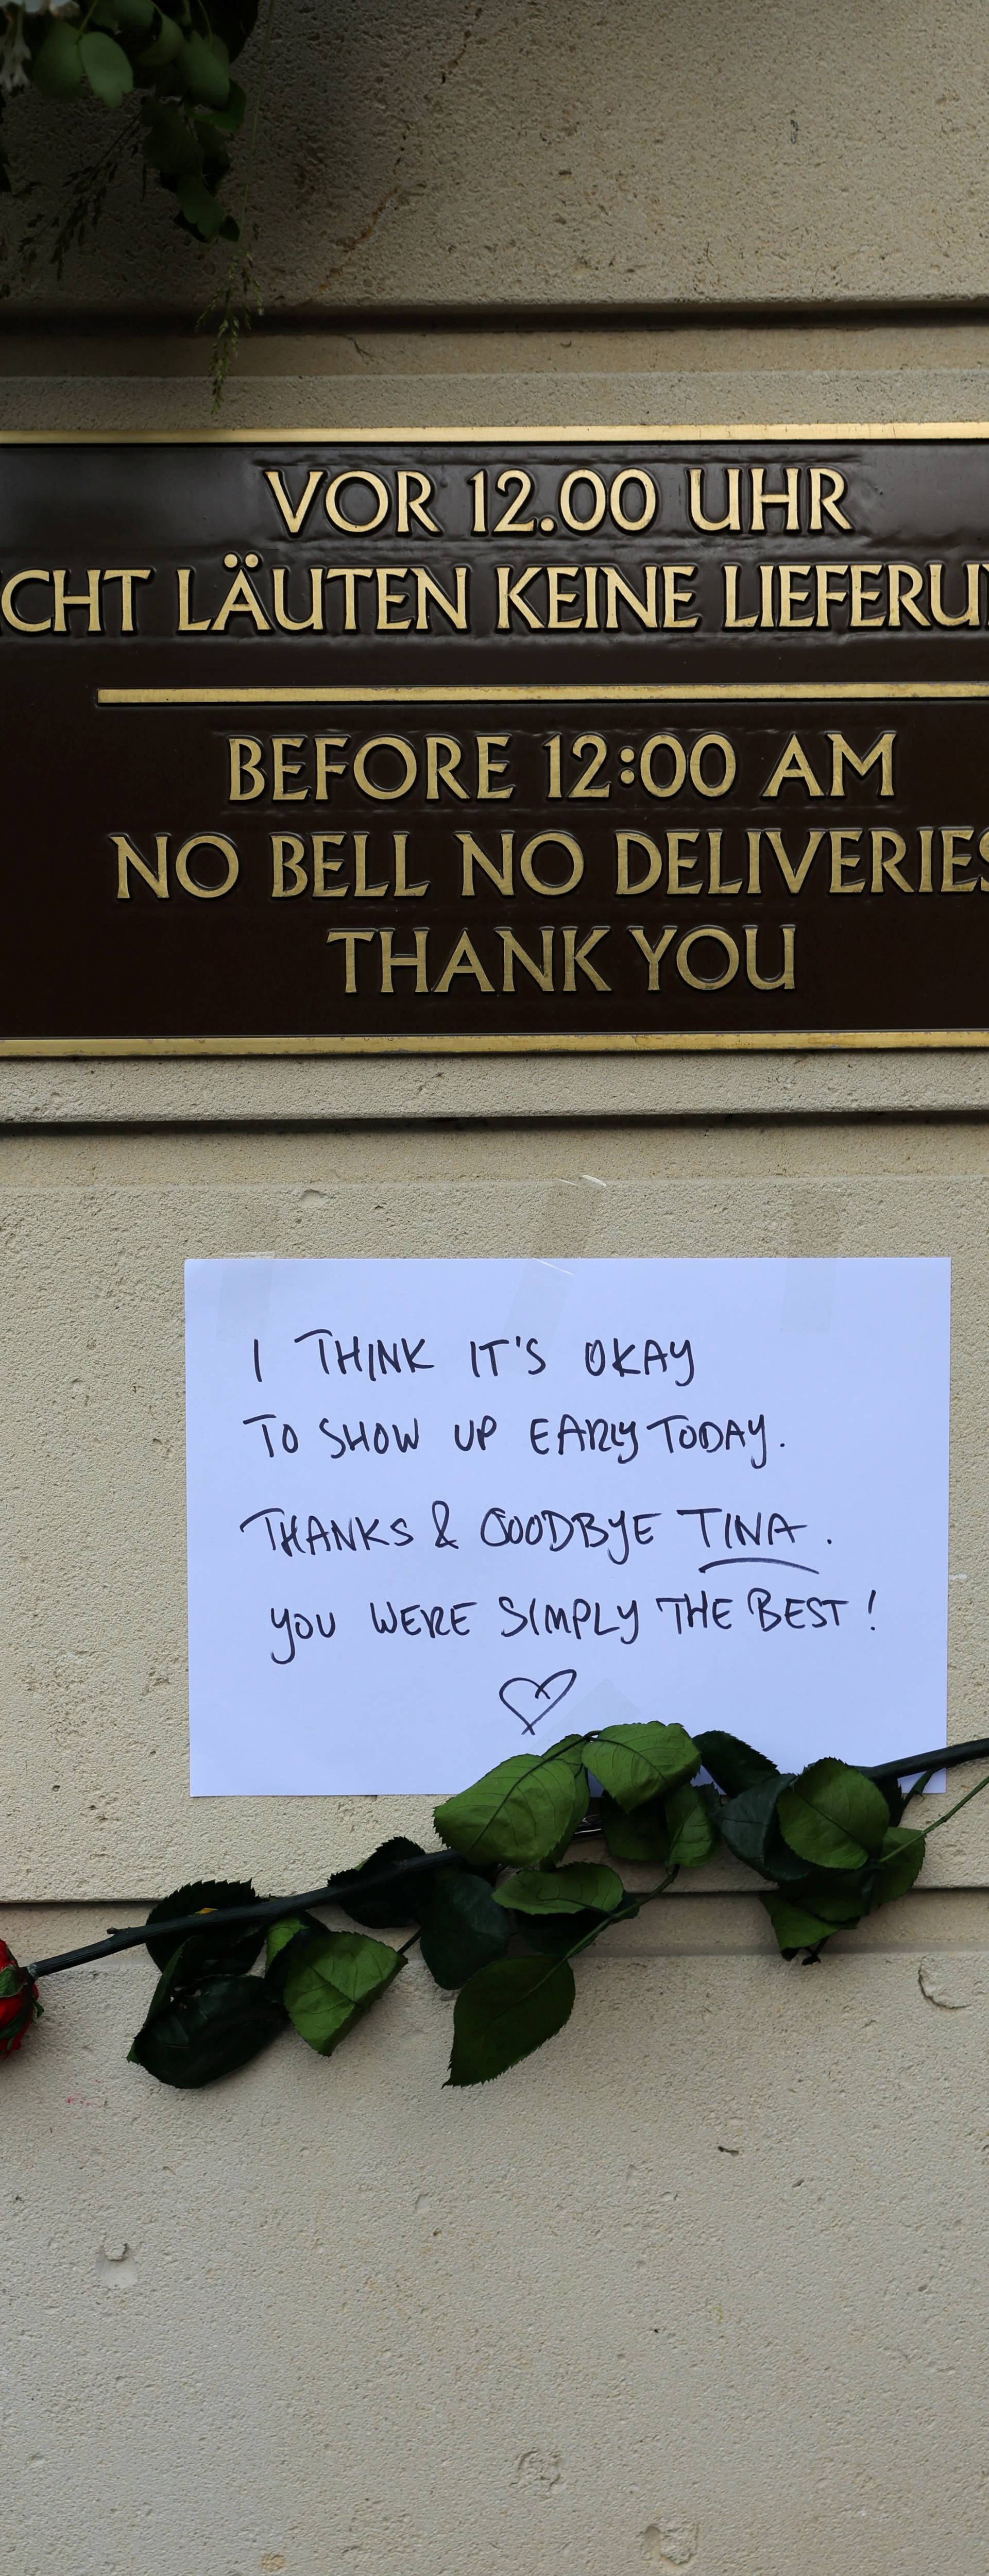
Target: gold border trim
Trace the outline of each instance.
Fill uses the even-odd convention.
[[[0,1039],[0,1059],[61,1058],[292,1057],[402,1055],[616,1054],[758,1052],[920,1051],[989,1049],[989,1028],[920,1030],[670,1033],[468,1034],[340,1036],[310,1035],[278,1036]]]
[[[579,444],[638,441],[677,445],[690,442],[803,441],[811,438],[833,442],[852,440],[871,442],[986,439],[989,435],[989,423],[984,421],[892,422],[879,423],[756,423],[552,425],[548,426],[475,425],[263,428],[91,429],[73,431],[0,429],[0,446],[39,444],[70,446],[113,445],[369,444],[392,445],[408,440],[426,444],[511,443],[566,441]]]
[[[262,705],[423,704],[639,702],[650,703],[800,702],[989,699],[989,682],[937,681],[814,681],[803,683],[639,683],[415,685],[399,686],[370,685],[308,686],[98,689],[97,703],[103,707]]]

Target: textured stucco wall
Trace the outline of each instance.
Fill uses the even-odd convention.
[[[270,309],[322,311],[379,304],[705,305],[723,303],[814,304],[839,299],[973,299],[984,295],[984,136],[989,107],[989,33],[979,0],[832,1],[825,15],[780,0],[630,0],[434,0],[426,13],[411,0],[280,0],[271,52],[263,166],[256,193],[260,265]],[[150,228],[130,221],[125,198],[94,259],[66,271],[66,303],[195,311],[191,256],[164,207]],[[15,128],[24,159],[72,166],[58,112],[34,101]],[[93,108],[91,152],[100,150],[106,123]],[[258,63],[259,36],[243,59],[245,82]]]
[[[989,2564],[984,2420],[989,1810],[974,1806],[932,1846],[929,1885],[807,1972],[776,1962],[760,1910],[723,1865],[587,1961],[571,2030],[490,2093],[443,2092],[450,2013],[417,1964],[328,2068],[294,2040],[214,2094],[167,2095],[124,2059],[151,1982],[142,1956],[51,1982],[46,2020],[4,2072],[0,2253],[0,2546],[17,2576],[590,2576],[692,2568],[695,2576],[983,2575]],[[5,1360],[0,1615],[1,1928],[25,1957],[91,1936],[197,1866],[252,1867],[266,1886],[298,1884],[420,1815],[414,1803],[187,1799],[180,1263],[187,1252],[949,1251],[954,1261],[951,1731],[984,1728],[988,1655],[985,1288],[989,1223],[989,1056],[939,1056],[0,1065],[0,1292]],[[259,265],[271,311],[338,318],[336,328],[256,336],[226,397],[228,425],[989,419],[989,324],[938,308],[985,296],[989,34],[976,0],[895,0],[813,14],[782,0],[622,5],[296,0],[280,12],[259,204]],[[154,324],[201,308],[207,271],[159,212],[139,238],[124,197],[95,250],[66,274],[56,332],[51,274],[13,272],[0,341],[0,427],[164,427],[206,423],[205,346]],[[57,114],[30,102],[20,148],[51,166],[64,144]],[[801,307],[791,322],[714,325],[709,306]],[[855,298],[885,313],[837,325],[813,308]],[[447,305],[464,320],[431,329],[422,309]],[[528,303],[529,329],[491,317]]]

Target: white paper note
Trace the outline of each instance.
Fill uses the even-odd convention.
[[[947,1260],[488,1260],[194,1261],[186,1269],[191,1786],[194,1794],[453,1792],[504,1756],[615,1720],[676,1719],[689,1730],[728,1727],[792,1769],[826,1751],[869,1763],[945,1742],[950,1264]]]

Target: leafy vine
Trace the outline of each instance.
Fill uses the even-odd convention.
[[[457,2088],[487,2082],[528,2056],[564,2028],[576,1999],[572,1962],[617,1925],[666,1895],[681,1871],[703,1865],[722,1845],[762,1881],[761,1898],[783,1957],[816,1964],[830,1938],[909,1890],[920,1874],[928,1838],[989,1784],[986,1776],[927,1830],[902,1822],[907,1806],[945,1756],[914,1757],[871,1774],[827,1756],[794,1776],[728,1732],[715,1730],[691,1739],[679,1725],[651,1721],[566,1737],[541,1754],[513,1756],[434,1810],[439,1845],[430,1851],[400,1836],[385,1843],[356,1871],[299,1896],[260,1900],[247,1882],[215,1881],[182,1886],[152,1908],[144,1925],[22,1968],[0,1941],[0,2056],[16,2051],[39,2013],[38,1978],[144,1944],[160,1975],[129,2057],[165,2084],[193,2089],[236,2071],[292,2026],[318,2054],[328,2057],[398,1976],[415,1941],[437,1986],[456,1993],[448,2083]],[[603,1836],[609,1863],[567,1858],[581,1831]],[[610,1861],[650,1865],[661,1873],[652,1886],[632,1888]],[[333,1904],[362,1929],[327,1929],[312,1909]],[[407,1922],[412,1928],[399,1946],[370,1936]],[[950,1748],[953,1761],[987,1749],[984,1743]],[[900,1778],[916,1773],[918,1758],[930,1764],[905,1792]]]
[[[260,106],[266,80],[276,0],[267,1],[254,102],[230,71],[258,20],[259,0],[141,0],[0,0],[0,106],[31,87],[70,110],[97,100],[115,119],[103,150],[75,171],[63,205],[53,218],[47,207],[29,217],[22,246],[26,266],[32,268],[46,247],[60,280],[68,254],[82,246],[100,220],[108,195],[126,161],[139,161],[144,192],[149,176],[169,194],[179,229],[197,243],[231,245],[224,279],[200,321],[217,317],[211,373],[216,407],[243,331],[262,307],[249,233],[248,219]],[[23,198],[37,192],[38,180],[18,181],[0,127],[0,192]],[[235,211],[226,200],[234,144],[245,135],[242,181]]]

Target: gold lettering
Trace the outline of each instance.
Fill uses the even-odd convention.
[[[845,563],[817,563],[814,568],[816,585],[816,612],[815,623],[818,628],[828,628],[830,624],[830,605],[844,604],[846,596],[844,582],[849,566]],[[840,587],[831,587],[834,582],[840,582]]]
[[[420,994],[429,991],[426,968],[427,929],[418,929],[412,933],[415,944],[413,953],[397,954],[393,948],[393,931],[384,928],[378,933],[381,943],[381,990],[383,994],[394,994],[393,970],[409,969],[415,972],[415,993]]]
[[[727,510],[722,518],[714,518],[707,515],[704,508],[705,488],[705,474],[713,469],[693,467],[688,470],[689,513],[694,526],[707,533],[714,533],[726,530],[739,531],[741,527],[740,502],[740,469],[736,467],[721,468],[725,475]]]
[[[345,885],[327,883],[328,873],[336,876],[341,873],[344,865],[343,859],[328,860],[325,854],[328,847],[342,848],[347,836],[341,832],[312,834],[313,874],[312,891],[314,898],[343,898],[348,891]]]
[[[929,626],[929,618],[915,604],[923,588],[923,576],[916,567],[901,563],[890,563],[887,567],[889,595],[889,623],[891,628],[898,628],[901,623],[901,605],[914,622],[925,628]]]
[[[357,581],[371,581],[372,569],[356,567],[351,568],[329,567],[325,572],[326,582],[339,581],[343,584],[345,609],[343,632],[356,632],[359,628],[356,594]]]
[[[417,601],[416,631],[430,631],[428,607],[430,599],[454,628],[460,631],[468,631],[468,567],[464,565],[451,566],[456,586],[456,599],[451,600],[437,580],[423,567],[413,567]]]
[[[397,476],[397,529],[399,534],[408,534],[410,513],[430,533],[441,533],[437,522],[433,519],[425,505],[433,496],[434,487],[430,478],[420,472],[399,469]]]
[[[893,751],[895,732],[887,732],[878,737],[867,754],[860,759],[842,733],[828,729],[832,750],[832,770],[831,795],[841,797],[845,795],[844,772],[845,761],[862,778],[878,761],[881,766],[881,780],[879,792],[882,797],[890,797],[894,794],[893,779]]]
[[[125,835],[112,835],[118,858],[118,900],[129,900],[131,891],[128,870],[133,869],[150,887],[153,893],[160,899],[168,899],[167,865],[168,833],[160,833],[155,836],[157,858],[153,869]]]
[[[389,497],[387,487],[381,478],[374,473],[355,469],[347,469],[329,481],[324,500],[326,513],[332,524],[348,533],[369,533],[382,524],[388,513]],[[349,484],[360,484],[372,493],[376,506],[374,515],[367,519],[355,520],[346,516],[341,509],[338,496]]]
[[[657,625],[657,566],[645,565],[642,569],[644,595],[641,599],[617,568],[611,565],[604,567],[606,598],[606,629],[611,632],[619,628],[618,599],[623,599],[644,628],[655,629]]]
[[[746,925],[744,929],[747,979],[752,988],[760,991],[793,990],[795,985],[794,964],[795,924],[780,924],[783,956],[781,971],[775,976],[764,976],[758,971],[757,952],[759,925]]]
[[[645,834],[634,832],[617,832],[616,837],[616,894],[621,895],[638,895],[650,890],[659,881],[662,868],[662,854],[657,843]],[[629,859],[633,848],[646,854],[648,863],[645,874],[633,882],[629,874]]]
[[[945,894],[965,893],[976,890],[979,880],[974,874],[966,877],[958,874],[959,868],[971,862],[973,853],[956,846],[972,840],[974,827],[945,827],[941,830],[942,868],[941,892]]]
[[[499,927],[497,933],[503,945],[503,992],[515,993],[514,968],[516,960],[544,992],[553,992],[552,944],[553,934],[551,927],[541,930],[542,962],[541,968],[521,944],[514,932],[507,928]]]
[[[552,630],[580,629],[582,623],[577,589],[573,587],[578,578],[578,566],[564,567],[550,564],[545,567],[548,598],[547,629]],[[578,614],[574,617],[563,616],[561,608],[577,606]]]
[[[683,874],[684,869],[696,868],[699,863],[695,853],[687,845],[696,844],[700,837],[699,830],[684,831],[672,830],[667,835],[667,856],[668,890],[671,896],[683,895],[690,896],[699,895],[703,890],[699,878],[695,880]],[[687,857],[681,859],[681,849],[688,851]]]
[[[477,983],[481,991],[489,995],[494,993],[495,988],[482,965],[469,935],[464,931],[460,936],[447,964],[433,988],[435,994],[446,994],[454,978],[461,975],[471,975]]]
[[[847,489],[846,480],[841,474],[828,469],[810,467],[810,532],[821,532],[823,510],[839,528],[846,532],[851,532],[851,524],[836,505]],[[830,493],[825,493],[824,484],[830,485]]]
[[[353,890],[355,897],[377,900],[386,897],[389,891],[387,883],[369,884],[366,876],[368,833],[355,831],[353,835],[355,859],[355,877]]]
[[[763,791],[765,797],[776,797],[783,784],[800,779],[811,796],[821,797],[824,792],[816,777],[798,736],[794,733],[790,737],[778,763]]]
[[[732,630],[755,627],[757,621],[757,611],[743,617],[737,614],[739,567],[733,564],[724,564],[725,610],[725,630]]]
[[[202,899],[212,900],[221,898],[231,891],[239,872],[239,859],[233,843],[224,835],[199,834],[190,836],[176,854],[174,865],[178,881],[188,893]],[[223,880],[220,884],[202,883],[191,874],[190,862],[194,853],[200,849],[216,851],[225,862],[226,872]]]
[[[39,633],[51,630],[52,620],[50,615],[40,620],[29,620],[22,617],[13,605],[22,584],[35,582],[50,583],[53,577],[51,573],[42,569],[28,569],[14,574],[6,583],[0,596],[0,607],[5,621],[17,631],[24,633]]]
[[[491,756],[497,750],[508,751],[511,738],[506,734],[481,734],[476,737],[478,778],[477,789],[477,801],[505,801],[515,793],[513,787],[495,787],[490,784],[492,776],[502,776],[508,768],[508,761]]]
[[[578,932],[577,927],[564,927],[562,932],[564,968],[561,990],[565,993],[576,992],[575,971],[578,967],[596,991],[609,992],[612,988],[590,962],[590,952],[600,941],[608,936],[608,926],[599,926],[590,931],[577,946]]]
[[[579,843],[569,833],[548,831],[535,835],[527,842],[520,855],[519,864],[523,880],[537,893],[549,897],[557,897],[569,894],[579,882],[584,872],[584,858]],[[570,858],[570,873],[563,883],[547,882],[536,873],[535,854],[547,847],[555,847],[564,850]]]
[[[648,964],[648,992],[656,992],[659,988],[659,968],[666,951],[677,934],[677,925],[670,925],[664,930],[656,944],[651,943],[640,925],[629,925],[629,934],[637,944]]]
[[[327,782],[329,776],[341,776],[345,774],[345,763],[330,761],[327,756],[330,749],[345,750],[349,739],[347,736],[317,736],[314,744],[316,759],[316,782],[315,793],[316,801],[328,801],[329,792]]]
[[[303,749],[303,737],[276,737],[272,737],[273,769],[272,801],[305,801],[310,793],[308,787],[288,787],[285,779],[299,777],[303,770],[302,760],[286,759],[286,754]]]
[[[676,614],[679,607],[691,607],[694,596],[692,586],[696,573],[696,566],[675,567],[667,565],[663,567],[664,602],[663,623],[667,629],[684,630],[696,627],[700,623],[698,615],[681,617]]]
[[[511,611],[513,606],[525,620],[531,630],[544,631],[543,622],[533,609],[524,594],[541,569],[538,565],[527,567],[513,582],[511,565],[498,565],[496,569],[498,598],[497,632],[511,631]]]
[[[438,801],[441,783],[462,800],[467,800],[468,790],[454,773],[459,769],[462,754],[461,747],[453,736],[426,736],[427,774],[426,801]]]
[[[395,878],[394,893],[396,897],[424,898],[429,893],[429,880],[411,886],[406,880],[407,853],[409,834],[405,831],[395,831],[393,836]]]
[[[850,566],[851,597],[850,626],[854,629],[871,629],[882,628],[886,622],[885,608],[881,605],[883,596],[881,585],[883,566],[877,562],[852,562]],[[877,617],[864,614],[865,606],[880,605],[881,612]]]
[[[292,898],[307,891],[308,882],[304,865],[305,844],[301,836],[272,834],[271,839],[273,867],[272,899]],[[285,869],[291,870],[293,882],[286,883]]]
[[[716,925],[709,924],[692,929],[682,940],[676,954],[676,968],[682,979],[695,991],[714,992],[722,989],[735,978],[740,962],[738,945],[733,936]],[[724,951],[726,962],[723,971],[714,977],[701,976],[694,971],[688,962],[691,950],[701,941],[712,941]]]
[[[364,742],[355,754],[353,762],[353,776],[360,790],[370,798],[380,801],[392,801],[407,793],[415,782],[417,774],[416,755],[410,743],[403,737],[380,735]],[[367,764],[371,756],[382,749],[393,750],[403,763],[403,776],[397,786],[388,787],[375,784],[369,776]]]
[[[859,864],[861,855],[858,845],[861,839],[861,827],[854,829],[832,829],[829,835],[831,855],[831,875],[829,891],[831,895],[855,895],[864,891],[866,882],[864,876],[845,883],[845,872]],[[845,856],[844,843],[852,844],[850,854]]]
[[[810,603],[812,594],[808,586],[811,569],[809,564],[797,564],[781,563],[778,567],[779,593],[779,624],[781,628],[808,628],[814,624],[813,614],[799,617],[793,614],[794,605],[804,606]],[[801,587],[793,587],[796,579],[800,581]]]
[[[404,593],[394,594],[390,585],[407,577],[407,567],[377,568],[375,576],[377,588],[377,630],[384,632],[402,632],[408,630],[412,622],[410,616],[392,616],[390,611],[408,607],[409,603]]]
[[[246,615],[251,617],[257,632],[271,632],[270,622],[244,568],[236,572],[220,610],[213,622],[213,632],[223,633],[231,616]],[[228,563],[236,560],[232,557],[227,557]]]
[[[54,597],[53,632],[67,633],[65,610],[76,606],[88,609],[88,633],[101,633],[100,596],[101,572],[97,569],[88,570],[86,577],[87,587],[84,592],[68,593],[64,585],[69,577],[65,570],[55,569],[53,573]]]
[[[322,629],[323,621],[322,585],[323,574],[321,568],[311,568],[309,574],[311,593],[310,615],[299,620],[289,615],[286,600],[286,586],[289,574],[285,567],[276,567],[272,574],[274,614],[276,625],[284,631],[299,632]]]
[[[292,507],[279,469],[263,469],[290,534],[298,536],[323,476],[324,469],[310,469],[302,499],[296,510]]]
[[[502,864],[500,869],[495,861],[490,859],[472,833],[458,833],[456,837],[460,843],[462,855],[462,890],[464,897],[473,897],[475,893],[474,876],[475,865],[480,868],[503,896],[511,897],[514,891],[513,868],[514,830],[503,830],[501,834]]]
[[[326,945],[342,943],[345,951],[345,993],[353,996],[357,991],[356,968],[356,949],[358,942],[366,944],[372,942],[376,935],[374,931],[330,931],[326,935]]]
[[[262,768],[263,746],[258,738],[228,738],[229,762],[230,766],[229,801],[252,801],[264,792],[266,782]]]
[[[754,532],[762,532],[765,528],[765,507],[780,507],[786,510],[786,532],[799,530],[798,487],[799,468],[791,466],[784,469],[786,490],[767,491],[765,487],[765,473],[771,469],[758,465],[751,468],[752,517],[751,524]]]
[[[871,892],[880,895],[884,890],[883,878],[888,875],[897,888],[911,895],[914,890],[902,873],[900,863],[905,856],[906,844],[902,836],[894,830],[873,829],[870,836],[872,857]],[[888,848],[889,856],[884,854]]]
[[[945,568],[944,563],[932,561],[928,566],[929,573],[932,617],[941,627],[975,626],[979,625],[979,578],[980,566],[977,561],[968,561],[964,568],[966,579],[966,605],[959,614],[950,614],[944,610],[942,587]]]

